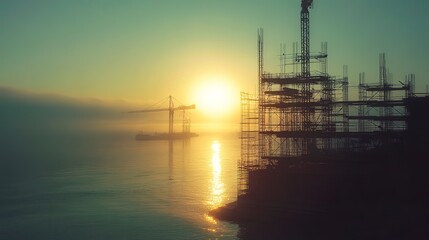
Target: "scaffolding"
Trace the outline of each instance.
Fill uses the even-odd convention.
[[[259,124],[258,119],[258,100],[257,96],[242,92],[241,97],[241,159],[238,163],[238,174],[237,174],[240,178],[237,185],[237,191],[239,196],[245,194],[248,187],[248,173],[253,170],[260,168],[260,164],[258,150],[259,141],[258,140],[258,128]]]
[[[248,187],[248,180],[249,172],[264,169],[294,164],[298,161],[304,161],[311,156],[326,154],[367,150],[384,144],[402,141],[406,125],[406,113],[404,99],[413,95],[415,78],[414,74],[407,75],[404,82],[394,83],[387,70],[385,53],[380,54],[378,83],[365,83],[365,73],[359,73],[359,84],[355,86],[350,85],[347,66],[343,66],[343,76],[339,78],[332,77],[327,72],[328,47],[326,42],[321,44],[321,51],[314,53],[310,53],[309,34],[309,18],[308,9],[313,1],[303,0],[301,15],[301,53],[298,53],[298,43],[293,43],[293,54],[287,55],[283,44],[281,45],[280,56],[280,73],[269,73],[264,71],[264,44],[263,29],[258,29],[258,76],[259,90],[257,96],[241,92],[241,159],[238,164],[238,197],[246,194]],[[358,89],[358,99],[350,99],[349,94],[350,87]],[[319,70],[314,70],[313,65],[319,65]]]

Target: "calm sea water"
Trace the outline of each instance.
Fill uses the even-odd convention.
[[[0,190],[0,239],[237,239],[238,225],[217,221],[207,215],[208,211],[236,199],[236,164],[240,154],[240,142],[236,133],[202,135],[187,141],[175,141],[171,144],[167,141],[134,141],[134,134],[117,132],[69,133],[48,135],[36,131],[26,137],[25,132],[7,139],[2,139]]]

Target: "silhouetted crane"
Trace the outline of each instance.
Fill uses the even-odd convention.
[[[153,109],[147,109],[132,111],[128,111],[128,113],[140,113],[153,112],[157,112],[168,111],[169,113],[169,129],[168,134],[167,136],[163,135],[161,136],[165,136],[167,138],[176,138],[174,137],[180,138],[184,138],[190,136],[196,136],[196,134],[192,134],[185,132],[185,119],[183,119],[183,131],[182,135],[174,136],[174,131],[173,127],[174,119],[174,112],[177,110],[182,110],[184,116],[185,110],[195,109],[196,108],[195,104],[190,105],[186,106],[182,105],[174,108],[174,104],[172,96],[169,96],[169,107],[167,108]],[[184,134],[188,134],[189,135],[184,135]]]
[[[304,77],[308,77],[310,74],[310,31],[309,12],[309,8],[312,6],[313,0],[302,0],[301,3],[301,72],[303,76]]]

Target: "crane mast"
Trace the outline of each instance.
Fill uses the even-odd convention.
[[[306,103],[310,102],[312,95],[310,91],[311,89],[310,84],[307,80],[310,76],[310,31],[309,12],[309,8],[312,6],[313,0],[302,0],[301,3],[301,60],[301,77],[305,82],[302,86],[302,92],[304,97],[302,101]],[[305,108],[303,112],[303,130],[307,132],[311,130],[311,112],[309,108]],[[303,147],[307,145],[305,142]]]
[[[169,96],[169,107],[167,108],[152,109],[148,109],[133,111],[128,111],[128,113],[140,113],[153,112],[157,112],[168,111],[169,113],[169,128],[168,133],[171,137],[174,133],[174,128],[173,130],[174,122],[174,112],[177,110],[181,110],[183,111],[191,109],[195,109],[195,104],[190,105],[186,106],[182,105],[177,107],[174,107],[174,104],[172,96]]]
[[[301,45],[301,72],[304,78],[305,77],[309,77],[310,73],[310,33],[309,12],[309,8],[312,6],[313,0],[302,0],[301,5]]]
[[[169,96],[169,135],[172,135],[173,134],[173,130],[174,114],[174,104],[172,100],[172,98],[173,97]]]

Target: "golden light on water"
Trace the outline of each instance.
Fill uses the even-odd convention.
[[[210,208],[213,209],[220,207],[223,203],[225,189],[224,184],[222,180],[222,163],[220,155],[221,151],[221,145],[218,141],[214,141],[211,145],[212,153],[211,161],[212,177],[210,181],[211,185],[210,198],[208,202]],[[217,221],[212,217],[206,214],[205,217],[206,221],[213,225],[217,225]],[[216,228],[212,227],[207,230],[215,232]]]
[[[211,146],[212,150],[212,159],[211,163],[212,169],[211,190],[211,207],[214,208],[220,207],[222,203],[223,199],[223,195],[225,190],[224,187],[224,183],[223,183],[221,178],[222,170],[220,154],[221,149],[221,145],[218,141],[214,141]]]
[[[207,214],[204,215],[204,216],[207,221],[213,224],[217,224],[217,221],[211,216]]]

